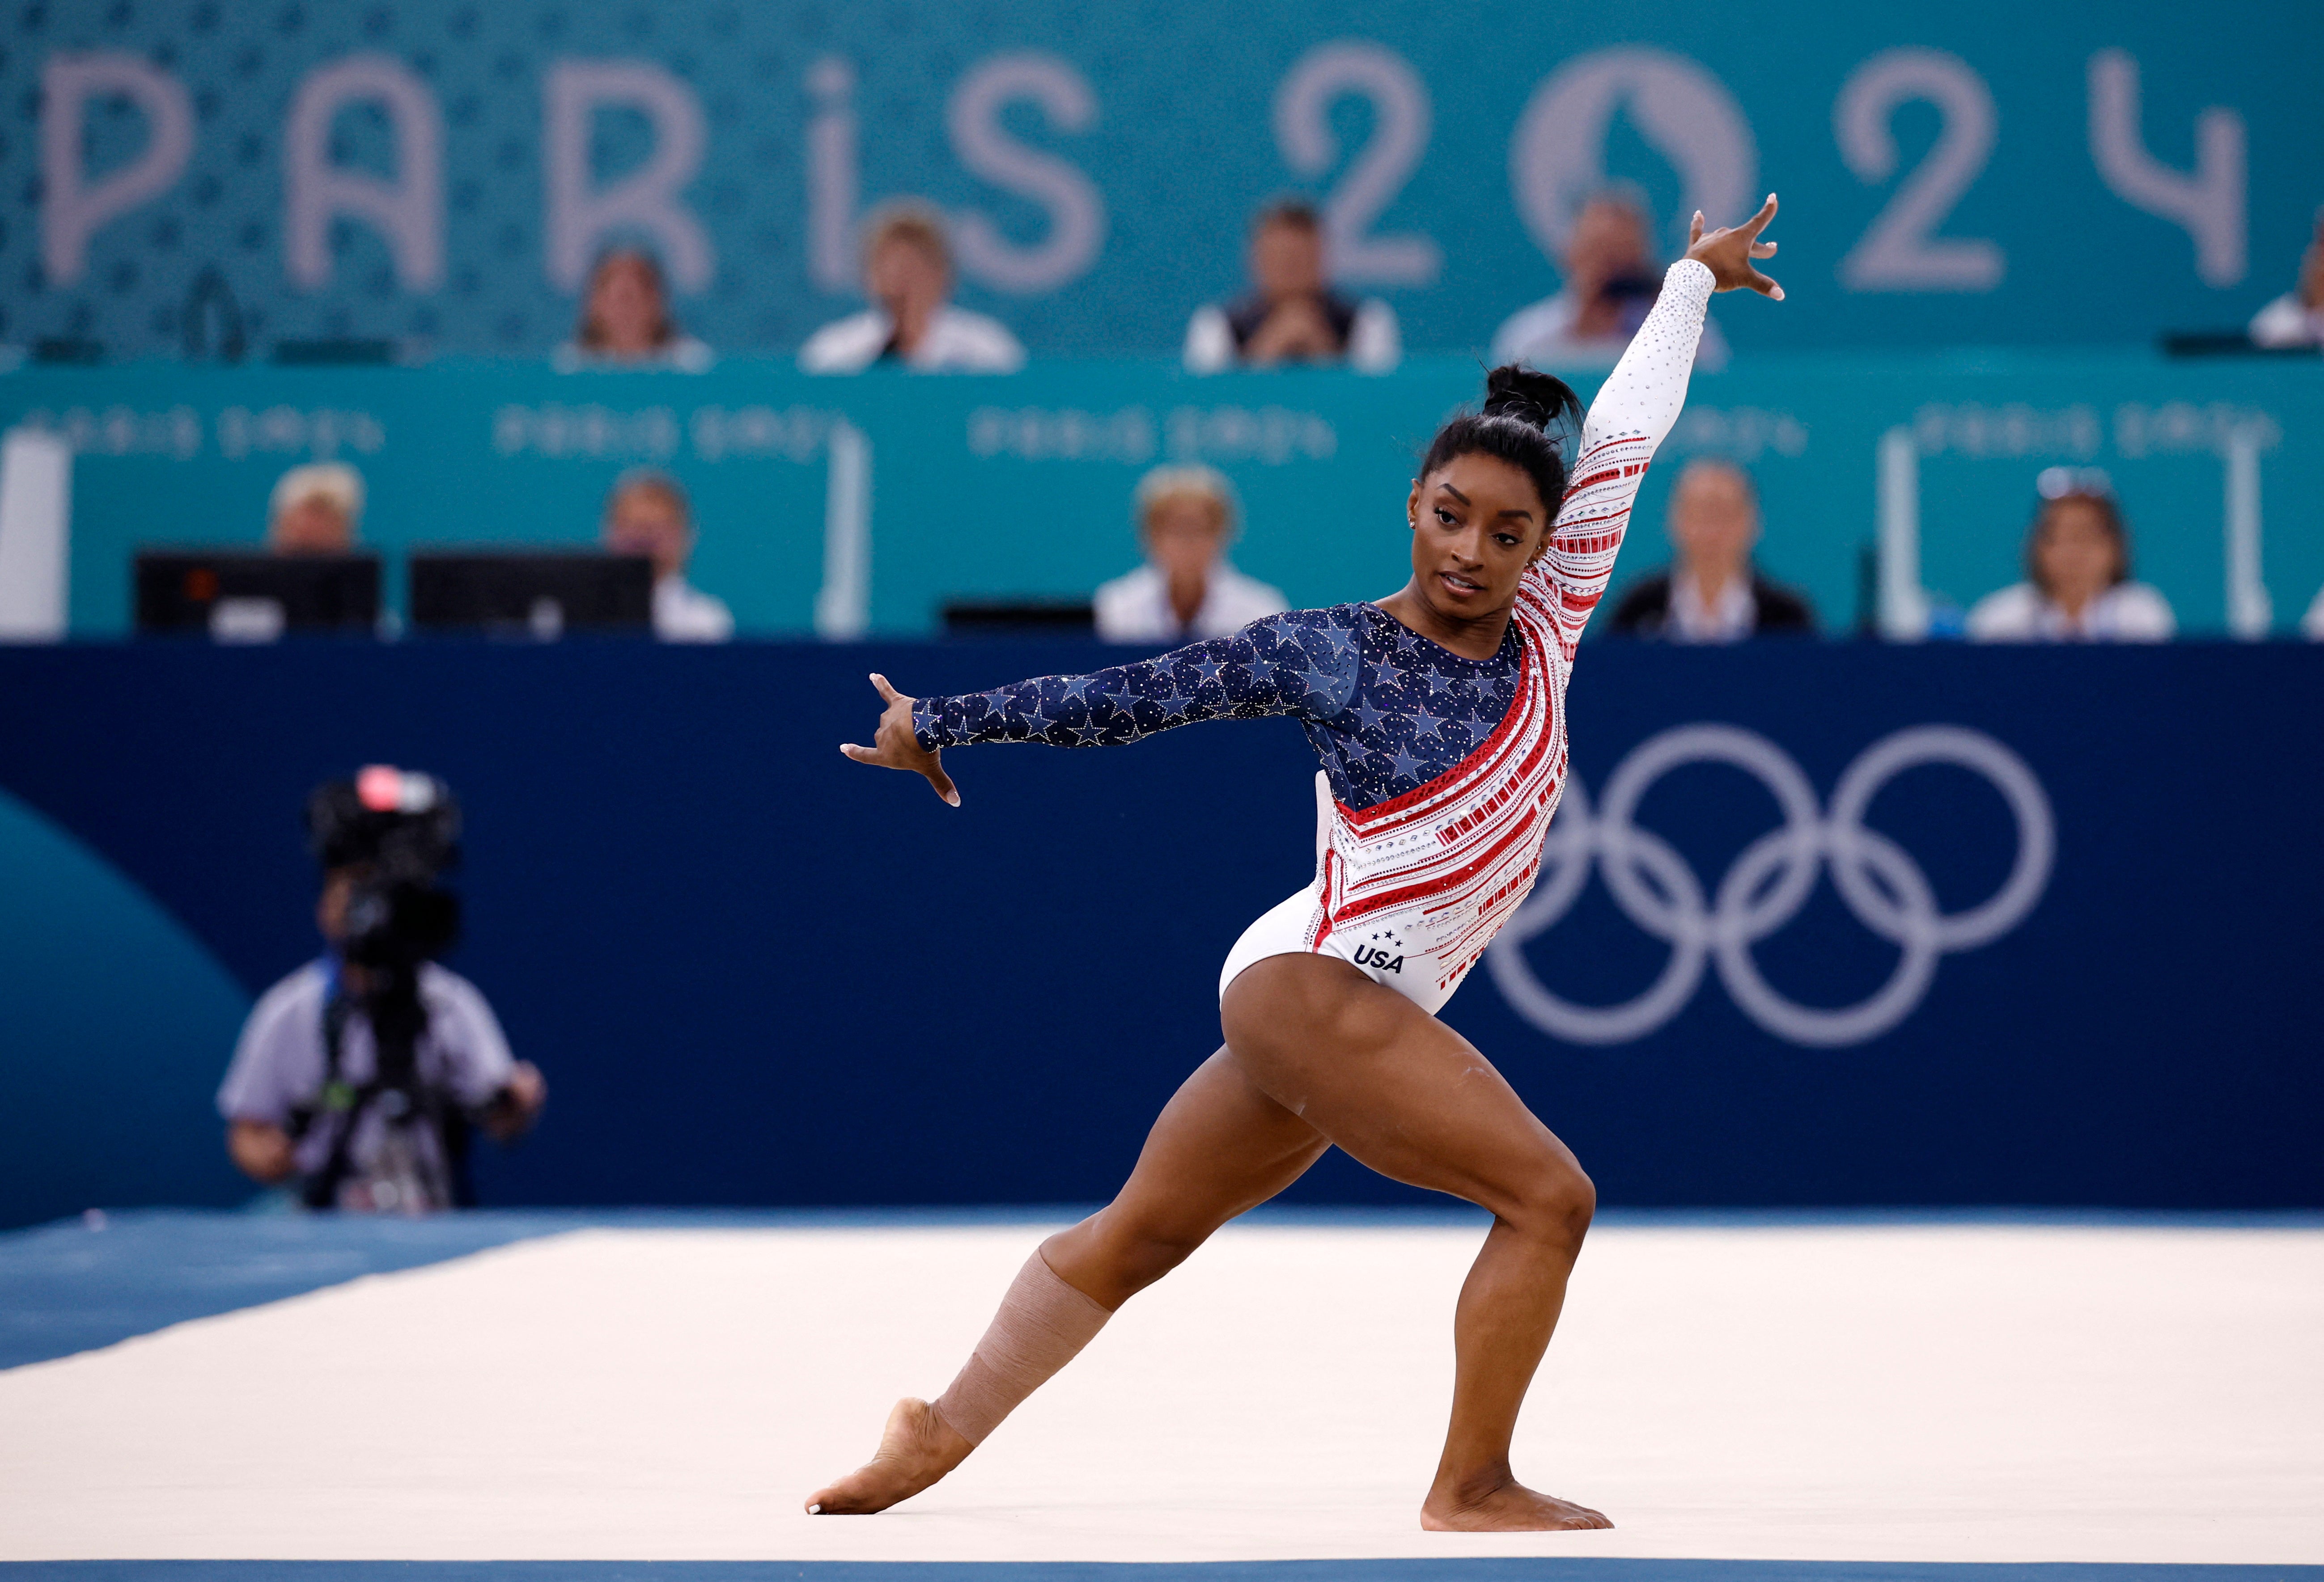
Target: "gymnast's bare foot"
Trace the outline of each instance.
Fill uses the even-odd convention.
[[[1490,1480],[1439,1481],[1424,1502],[1420,1522],[1425,1530],[1441,1531],[1501,1531],[1609,1529],[1615,1524],[1600,1512],[1526,1488],[1504,1469]]]
[[[928,1402],[907,1397],[897,1403],[887,1421],[878,1449],[869,1463],[810,1496],[805,1509],[811,1514],[867,1514],[882,1511],[931,1486],[964,1461],[974,1447],[935,1413]]]

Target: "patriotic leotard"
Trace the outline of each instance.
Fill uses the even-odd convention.
[[[982,693],[918,700],[915,733],[925,749],[1015,740],[1069,747],[1121,745],[1172,726],[1214,719],[1286,716],[1300,720],[1321,761],[1317,869],[1311,884],[1256,922],[1228,957],[1220,989],[1257,959],[1303,951],[1335,954],[1434,1013],[1444,1003],[1530,888],[1567,768],[1563,698],[1580,632],[1607,585],[1643,474],[1681,410],[1713,277],[1706,266],[1687,260],[1672,266],[1656,303],[1591,409],[1548,551],[1523,575],[1508,632],[1492,658],[1469,660],[1414,632],[1376,605],[1361,602],[1265,617],[1232,635],[1085,676],[1041,677]]]

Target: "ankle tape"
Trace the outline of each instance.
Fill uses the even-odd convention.
[[[973,1444],[980,1444],[1006,1416],[1084,1347],[1111,1316],[1111,1311],[1057,1276],[1037,1248],[1010,1285],[991,1323],[966,1365],[933,1407],[944,1421]]]

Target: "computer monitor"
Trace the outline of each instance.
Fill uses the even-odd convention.
[[[376,554],[275,555],[241,546],[217,548],[160,547],[139,549],[134,558],[134,625],[139,634],[207,634],[223,640],[265,641],[289,632],[375,633],[381,605],[381,559]]]
[[[1093,605],[1087,599],[1016,598],[956,598],[945,601],[939,608],[944,635],[954,638],[1088,638],[1095,630]]]
[[[568,631],[645,632],[651,629],[653,573],[650,558],[588,550],[416,548],[409,556],[410,621],[415,630],[557,638]]]

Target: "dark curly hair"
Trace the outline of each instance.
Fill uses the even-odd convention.
[[[1515,363],[1493,368],[1487,376],[1485,399],[1480,412],[1457,414],[1441,428],[1423,458],[1418,476],[1425,479],[1463,454],[1489,455],[1524,470],[1536,486],[1544,509],[1545,524],[1554,518],[1565,492],[1568,462],[1561,441],[1568,432],[1578,436],[1585,412],[1579,397],[1563,381]]]

